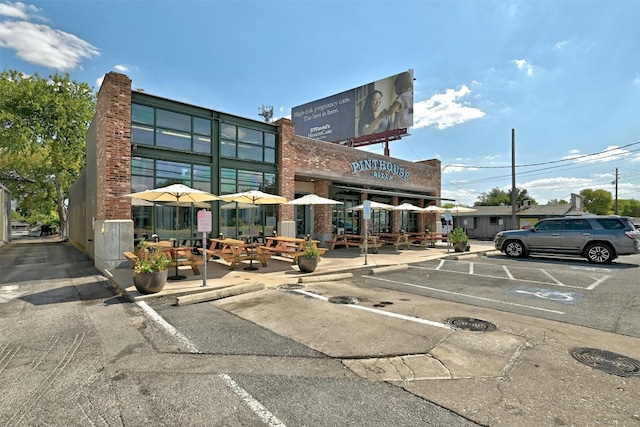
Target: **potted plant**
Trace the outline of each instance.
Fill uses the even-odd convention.
[[[457,227],[447,236],[449,241],[453,244],[454,252],[464,252],[466,249],[468,241],[468,237],[466,233],[462,227]]]
[[[319,251],[315,244],[310,241],[306,241],[303,245],[303,254],[298,259],[298,265],[301,272],[305,273],[309,273],[314,272],[316,268],[319,261]]]
[[[160,292],[165,286],[168,276],[168,271],[171,261],[167,254],[162,251],[160,246],[154,247],[150,246],[147,242],[141,240],[137,254],[137,258],[134,264],[134,285],[139,292],[147,294]]]

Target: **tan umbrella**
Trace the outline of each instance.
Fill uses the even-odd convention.
[[[179,205],[181,203],[195,203],[215,200],[219,200],[219,197],[210,193],[192,188],[182,184],[174,184],[168,186],[125,195],[123,196],[154,202],[174,202]],[[179,221],[179,209],[176,209],[176,242],[178,241]],[[178,276],[176,266],[176,275],[171,278],[173,279],[186,278],[186,276]]]
[[[402,229],[406,231],[406,223],[404,222],[405,218],[404,212],[412,211],[415,212],[420,212],[422,208],[419,207],[409,203],[403,203],[394,207],[390,210],[399,211],[403,212],[402,213]]]
[[[395,207],[392,205],[385,204],[379,202],[371,201],[370,204],[370,208],[373,210],[377,209],[386,210],[391,210]],[[348,210],[355,211],[359,211],[364,210],[364,204],[363,204],[350,208],[346,209]]]
[[[220,198],[224,201],[256,205],[279,204],[287,203],[287,199],[281,196],[262,192],[257,190],[251,190],[243,192],[225,195],[221,195]],[[258,268],[253,266],[253,257],[250,258],[250,266],[245,268],[248,270],[255,270]],[[249,234],[249,242],[253,241],[252,240],[251,232]],[[252,216],[254,215],[253,210],[250,211]],[[251,231],[251,227],[248,229]],[[253,221],[252,217],[251,224]]]
[[[313,234],[313,205],[323,205],[344,204],[342,202],[335,200],[322,197],[315,194],[308,194],[301,197],[290,201],[286,204],[297,205],[309,205],[311,209],[311,219],[312,217],[311,226],[311,234]]]
[[[434,205],[430,205],[425,208],[422,208],[418,211],[422,212],[435,213],[444,213],[446,210],[446,208],[443,208],[439,206]]]

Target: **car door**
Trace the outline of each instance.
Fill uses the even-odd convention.
[[[562,249],[562,244],[561,243],[562,239],[563,219],[550,219],[540,221],[531,229],[531,233],[529,235],[529,247],[531,251],[550,252],[554,252]]]
[[[594,231],[588,220],[581,218],[570,218],[564,220],[564,227],[563,227],[561,243],[563,252],[572,253],[581,253],[582,249],[587,243],[587,242],[593,238]]]

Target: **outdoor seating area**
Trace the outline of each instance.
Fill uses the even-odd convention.
[[[234,270],[239,263],[246,260],[259,260],[263,267],[267,267],[267,260],[272,256],[268,252],[260,250],[259,244],[255,243],[248,243],[244,240],[227,238],[225,239],[211,239],[209,247],[206,250],[206,256],[207,262],[213,256],[230,263],[229,269]],[[199,248],[199,250],[202,254],[203,249]]]
[[[307,244],[318,250],[320,256],[325,253],[327,249],[318,247],[319,241],[315,240],[276,236],[266,237],[266,244],[258,247],[261,252],[273,254],[280,256],[289,257],[293,259],[293,264],[297,264],[299,257],[305,254],[304,244]]]

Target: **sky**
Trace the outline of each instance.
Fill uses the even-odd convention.
[[[258,120],[261,106],[273,106],[275,118],[290,117],[292,108],[412,69],[414,74],[414,122],[407,137],[389,143],[391,157],[412,161],[438,158],[442,164],[442,196],[469,206],[495,187],[508,192],[512,184],[512,152],[515,157],[516,187],[523,189],[540,205],[555,200],[569,201],[571,195],[587,188],[608,190],[615,197],[616,172],[619,199],[640,199],[640,0],[450,0],[388,1],[365,0],[159,1],[145,0],[0,2],[0,68],[45,76],[68,73],[72,80],[89,83],[97,93],[104,75],[114,70],[132,78],[134,88],[151,94]],[[363,149],[382,154],[383,145],[371,145]]]

